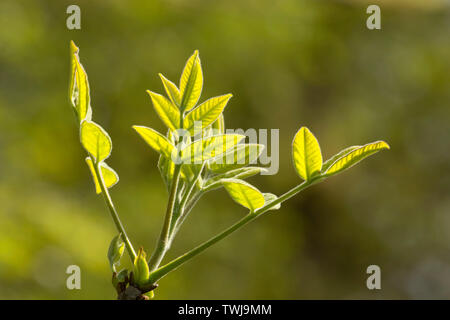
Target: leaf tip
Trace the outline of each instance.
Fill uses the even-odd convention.
[[[70,40],[70,48],[72,53],[78,53],[79,49],[76,45],[74,41],[72,40]]]
[[[381,145],[383,149],[390,150],[390,146],[387,142],[383,141],[380,141]]]

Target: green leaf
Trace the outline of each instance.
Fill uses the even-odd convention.
[[[234,148],[219,156],[209,161],[209,169],[216,173],[222,173],[239,168],[244,167],[250,164],[254,164],[264,149],[264,145],[260,144],[237,144]]]
[[[221,179],[227,179],[231,178],[236,179],[245,179],[252,176],[259,174],[262,172],[267,171],[267,169],[260,167],[245,167],[225,172],[227,173],[220,174],[208,179],[203,186],[203,190],[208,191],[213,190],[217,188],[222,187]]]
[[[181,154],[181,161],[186,164],[198,164],[217,156],[225,152],[239,143],[246,136],[238,134],[229,134],[225,135],[220,135],[214,136],[204,139],[200,139],[188,145],[182,149]]]
[[[75,107],[76,107],[76,103],[74,100],[74,95],[73,97],[75,87],[75,83],[76,71],[77,62],[76,62],[78,55],[79,49],[72,40],[71,42],[70,40],[70,62],[71,68],[69,84],[69,99],[73,105]]]
[[[221,113],[217,119],[217,120],[212,123],[211,126],[213,131],[213,135],[222,134],[224,134],[225,130],[224,115]]]
[[[223,154],[231,148],[238,144],[244,139],[245,139],[245,135],[237,134],[218,134],[220,135],[215,135],[203,140],[203,152],[204,156],[208,157],[208,159]]]
[[[121,233],[113,238],[109,246],[108,252],[107,256],[110,264],[110,266],[113,272],[116,272],[116,267],[120,265],[120,260],[123,254],[125,246],[125,244],[122,240],[121,235]]]
[[[108,134],[102,127],[95,123],[91,121],[82,121],[81,128],[81,142],[86,151],[96,159],[96,162],[100,162],[104,160],[110,156],[112,148],[112,143],[110,138]]]
[[[257,189],[244,181],[235,179],[222,179],[222,183],[234,201],[243,206],[247,208],[252,212],[264,205],[265,201],[263,194]]]
[[[77,116],[80,123],[84,120],[91,120],[91,114],[90,99],[89,86],[87,74],[84,69],[80,62],[78,54],[79,48],[71,41],[71,76],[69,88],[69,97],[76,111]]]
[[[133,274],[133,278],[134,282],[138,285],[145,285],[149,278],[150,273],[148,265],[146,259],[146,255],[142,248],[140,248],[137,256],[134,262]]]
[[[166,92],[171,101],[178,107],[180,107],[181,101],[181,94],[177,86],[172,82],[166,78],[160,73],[159,74],[159,75],[163,83]]]
[[[275,195],[271,193],[263,193],[263,194],[265,201],[265,205],[267,205],[274,201],[278,199],[279,198]],[[268,209],[271,210],[276,210],[280,209],[281,205],[281,203],[279,203]]]
[[[323,173],[327,171],[330,166],[337,160],[345,155],[358,148],[362,146],[352,146],[342,150],[338,153],[333,156],[329,159],[324,162],[322,166],[321,172]]]
[[[110,167],[104,162],[100,162],[100,166],[102,177],[106,187],[108,189],[114,186],[119,181],[119,177],[117,173]],[[92,175],[94,182],[97,195],[101,193],[101,189],[97,175],[94,166],[90,157],[87,157],[85,160],[88,165]]]
[[[169,140],[164,136],[158,132],[153,129],[147,127],[141,126],[137,126],[133,126],[133,127],[149,146],[159,153],[165,156],[166,158],[171,159],[171,155],[175,148]]]
[[[191,133],[194,133],[194,128],[195,122],[201,122],[201,129],[205,128],[215,122],[223,111],[229,100],[232,96],[231,94],[227,94],[217,97],[211,98],[204,102],[187,114],[184,120],[183,124],[183,128]]]
[[[348,153],[335,161],[328,169],[324,174],[326,176],[330,176],[338,173],[351,167],[365,158],[381,150],[390,149],[389,145],[383,141],[376,141],[357,148]]]
[[[319,173],[322,167],[322,157],[320,148],[319,144],[317,140],[307,127],[302,127],[297,133],[294,138],[293,143],[293,159],[295,168],[297,172],[301,178],[307,181],[311,179],[315,174]]]
[[[201,65],[198,51],[196,50],[193,54],[188,60],[185,66],[180,79],[180,84],[181,100],[180,109],[184,111],[193,108],[199,100],[201,94],[203,83],[203,77]]]
[[[170,130],[175,131],[179,128],[180,124],[180,113],[177,107],[173,103],[163,96],[159,94],[147,90],[147,92],[150,96],[155,110],[160,118],[164,123]]]

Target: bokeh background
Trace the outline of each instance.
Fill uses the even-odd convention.
[[[235,95],[224,112],[228,128],[280,128],[280,170],[276,176],[257,176],[250,180],[263,191],[280,194],[300,182],[291,163],[290,143],[299,126],[306,125],[317,135],[326,158],[347,146],[385,138],[392,150],[377,154],[351,170],[311,188],[209,250],[160,281],[156,299],[307,299],[450,298],[450,107],[450,11],[449,0],[374,1],[256,0],[46,1],[1,0],[0,13],[0,299],[114,299],[106,253],[109,242],[116,232],[101,197],[96,195],[78,138],[76,122],[67,98],[69,70],[69,42],[72,38],[80,48],[80,56],[89,76],[94,119],[109,131],[115,145],[109,162],[119,173],[121,182],[110,191],[136,248],[142,244],[148,252],[153,248],[162,223],[167,195],[156,167],[157,155],[130,129],[134,123],[165,130],[153,110],[145,89],[163,92],[158,72],[177,82],[185,61],[195,48],[200,50],[205,80],[203,98],[231,92]],[[206,195],[186,222],[168,258],[177,256],[234,222],[246,213],[223,190]],[[65,268],[74,263],[82,268],[82,290],[67,290]],[[369,4],[381,5],[382,30],[369,31],[366,27],[366,9]],[[366,268],[373,263],[382,269],[382,290],[369,291],[366,287]],[[81,30],[66,29],[66,7],[72,3],[81,6]]]

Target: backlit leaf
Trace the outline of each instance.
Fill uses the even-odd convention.
[[[173,131],[175,131],[179,128],[180,124],[180,113],[177,107],[173,103],[163,96],[159,94],[147,90],[147,92],[150,96],[155,110],[160,118],[164,123],[167,127]]]
[[[71,42],[71,76],[69,88],[69,96],[72,103],[75,109],[80,123],[84,120],[90,120],[91,118],[90,96],[88,79],[87,74],[84,69],[80,62],[78,52],[79,50],[73,42]]]
[[[375,141],[377,142],[370,143],[359,147],[355,149],[349,153],[336,160],[329,168],[324,175],[328,176],[336,174],[344,170],[349,168],[362,160],[367,157],[381,150],[390,149],[389,145],[383,141]]]
[[[323,163],[321,171],[322,173],[327,171],[330,166],[337,160],[345,155],[358,148],[362,146],[352,146],[342,150],[327,160]]]
[[[163,83],[166,92],[171,101],[178,107],[180,106],[181,100],[181,94],[179,90],[175,84],[166,78],[160,73],[159,74],[159,75]]]
[[[81,125],[81,142],[86,151],[95,158],[98,163],[104,160],[109,157],[112,149],[112,143],[110,138],[108,134],[102,127],[95,123],[91,121],[83,121]]]
[[[247,178],[261,173],[262,172],[267,171],[267,169],[260,167],[245,167],[225,172],[227,173],[220,174],[208,179],[205,183],[203,187],[204,190],[207,191],[213,190],[217,188],[222,187],[221,179],[226,179],[231,178],[236,179],[240,179],[242,180]]]
[[[222,113],[221,113],[217,119],[217,120],[212,123],[211,126],[211,127],[213,131],[213,135],[222,134],[225,132],[225,128],[224,117]]]
[[[229,134],[225,135],[218,135],[214,136],[204,139],[200,139],[190,144],[184,148],[181,152],[182,162],[187,164],[191,163],[201,163],[225,152],[240,142],[246,136],[238,134]]]
[[[222,173],[239,168],[245,167],[250,164],[255,164],[258,158],[261,154],[265,146],[261,144],[239,144],[225,153],[209,161],[209,169],[216,173]]]
[[[77,62],[76,62],[79,50],[79,49],[72,40],[71,42],[70,40],[70,68],[71,68],[69,84],[69,99],[75,108],[76,106],[76,102],[75,104],[73,93],[74,93],[75,85],[76,68]]]
[[[180,110],[189,110],[195,106],[199,99],[201,94],[203,83],[203,76],[202,71],[201,64],[198,51],[196,50],[192,56],[188,60],[185,66],[180,79],[180,89],[181,97]]]
[[[114,186],[119,181],[119,177],[117,173],[110,167],[104,162],[100,162],[100,166],[102,177],[106,187],[108,189]],[[89,156],[85,160],[88,165],[92,175],[94,182],[97,195],[101,193],[101,189],[97,175],[94,166]]]
[[[222,183],[234,201],[249,209],[252,213],[253,212],[264,205],[265,201],[263,194],[257,189],[244,181],[235,179],[223,179]]]
[[[297,133],[294,138],[293,143],[293,159],[295,168],[300,177],[305,180],[310,180],[312,176],[319,172],[322,167],[322,157],[320,148],[319,144],[317,140],[307,127],[302,127]]]
[[[217,97],[211,98],[204,102],[187,114],[183,124],[183,128],[191,133],[194,133],[194,126],[196,122],[201,122],[201,127],[202,129],[208,126],[217,120],[219,116],[223,111],[225,107],[229,100],[232,96],[231,94],[227,94]]]
[[[166,137],[162,135],[158,132],[153,129],[147,127],[141,126],[137,126],[133,126],[133,127],[149,146],[159,153],[164,155],[166,158],[170,159],[173,151],[175,147],[169,141]]]

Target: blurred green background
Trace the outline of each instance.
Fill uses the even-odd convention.
[[[205,81],[202,99],[230,92],[235,95],[224,112],[228,128],[280,128],[280,167],[278,176],[257,176],[250,180],[263,191],[281,194],[299,182],[291,162],[290,143],[299,126],[306,125],[318,136],[325,158],[347,146],[385,138],[392,150],[378,154],[351,170],[311,188],[235,234],[160,281],[157,298],[197,299],[426,298],[450,298],[450,153],[449,149],[450,99],[450,9],[448,1],[366,1],[236,0],[212,1],[189,0],[145,1],[45,1],[1,0],[0,11],[0,299],[114,299],[106,253],[110,239],[117,233],[101,198],[96,195],[78,138],[76,122],[67,98],[69,70],[69,42],[72,38],[80,48],[80,56],[89,76],[94,119],[109,131],[115,145],[109,164],[119,172],[121,182],[110,191],[135,246],[151,250],[160,231],[167,195],[156,167],[157,155],[130,129],[133,124],[148,125],[161,131],[165,129],[153,110],[145,89],[163,93],[158,71],[177,83],[184,63],[194,49],[200,49]],[[223,190],[207,194],[191,214],[174,244],[169,259],[188,250],[246,214]],[[373,3],[381,5],[382,30],[369,31],[366,27],[366,7]],[[66,268],[73,263],[82,268],[82,290],[66,290]],[[366,268],[373,263],[382,269],[382,290],[369,291],[366,287]],[[70,31],[66,27],[66,7],[72,3],[81,6],[81,30]]]

